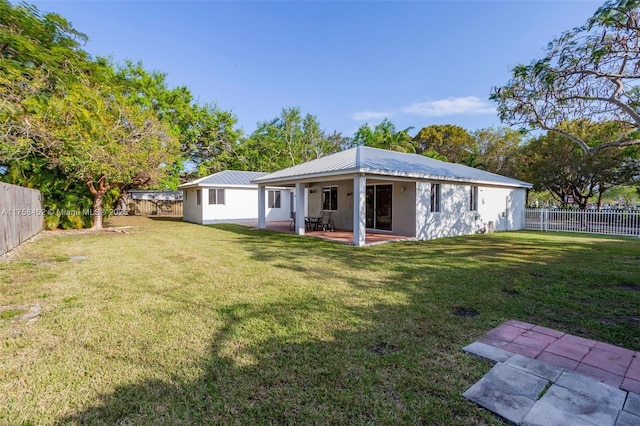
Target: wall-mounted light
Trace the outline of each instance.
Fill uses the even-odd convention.
[[[400,192],[404,193],[406,189],[404,185],[402,187],[401,185]]]
[[[345,195],[347,196],[351,196],[354,194],[351,192],[349,192]]]
[[[308,191],[310,192],[308,193],[312,194],[316,192],[316,190],[314,189],[312,189]]]

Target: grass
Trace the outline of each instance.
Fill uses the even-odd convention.
[[[460,394],[489,370],[489,364],[459,350],[511,317],[640,351],[640,311],[640,240],[522,232],[481,235],[424,242],[395,243],[363,248],[230,225],[200,226],[178,222],[135,218],[113,218],[112,225],[134,225],[127,233],[49,234],[20,248],[9,262],[0,263],[0,306],[41,304],[42,316],[32,324],[0,319],[0,424],[259,424],[282,423],[323,424],[504,424],[499,418],[465,400]],[[85,261],[67,262],[70,256],[87,256]]]
[[[11,319],[18,316],[23,314],[25,312],[19,309],[7,309],[5,310],[0,310],[0,320],[9,319]]]

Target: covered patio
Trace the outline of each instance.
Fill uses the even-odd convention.
[[[269,208],[277,208],[284,193],[267,188],[284,188],[290,197],[289,202],[295,225],[293,232],[299,235],[310,235],[361,246],[390,241],[414,239],[422,240],[475,233],[482,229],[484,223],[491,223],[495,230],[522,229],[521,213],[530,184],[462,165],[444,162],[420,155],[395,152],[363,146],[359,146],[256,178],[251,182],[258,185],[258,227],[263,230],[268,225],[265,211]],[[309,223],[317,224],[320,217],[338,231],[330,233],[308,228]]]
[[[345,244],[353,244],[353,240],[354,236],[352,230],[336,229],[334,231],[310,230],[306,231],[304,235],[310,237],[318,238],[329,241]],[[415,241],[416,239],[412,237],[387,233],[374,233],[370,232],[366,234],[364,246],[369,246],[391,242],[404,241]],[[296,230],[292,228],[290,222],[268,222],[264,229],[279,232],[291,234],[296,234]],[[257,223],[251,225],[252,227],[259,228]]]

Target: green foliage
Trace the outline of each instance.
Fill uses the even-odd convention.
[[[384,149],[407,153],[415,153],[416,151],[414,144],[411,137],[408,132],[412,130],[412,126],[403,130],[397,131],[394,124],[390,120],[385,118],[382,122],[372,127],[367,123],[363,124],[356,132],[351,141],[350,146],[367,146],[375,148]]]
[[[523,133],[506,127],[498,128],[486,128],[475,131],[472,135],[476,142],[476,145],[469,158],[475,158],[478,166],[469,164],[468,165],[474,167],[478,167],[490,172],[510,177],[517,178],[520,176],[517,160],[521,150],[525,142]]]
[[[129,103],[155,112],[160,120],[168,126],[172,135],[178,139],[182,156],[176,160],[175,167],[170,168],[170,172],[162,187],[177,188],[178,179],[185,166],[197,170],[197,174],[202,176],[226,169],[234,162],[234,150],[242,133],[237,128],[237,118],[233,113],[221,109],[215,105],[200,105],[195,102],[191,93],[187,87],[181,86],[174,88],[169,88],[166,81],[166,74],[158,72],[147,72],[140,63],[127,62],[122,66],[117,68],[116,81]]]
[[[632,183],[640,172],[639,149],[635,147],[611,147],[606,150],[601,150],[588,155],[570,139],[555,132],[550,132],[531,141],[523,150],[520,162],[523,178],[533,184],[536,191],[548,190],[558,202],[563,204],[567,202],[567,197],[571,197],[580,208],[584,209],[591,198],[596,194],[601,198],[608,189],[620,185]],[[617,126],[607,123],[596,124],[584,121],[578,121],[566,124],[561,128],[596,146],[603,140],[610,139]]]
[[[640,2],[636,0],[607,1],[585,25],[567,31],[548,45],[545,58],[533,61],[528,65],[518,65],[513,69],[511,78],[507,85],[492,89],[491,99],[498,103],[498,110],[501,120],[508,124],[529,129],[551,130],[564,135],[580,146],[588,154],[607,147],[640,145],[640,93],[636,82],[639,77],[640,49],[638,49],[638,23],[640,19]],[[562,127],[564,123],[583,119],[592,122],[615,122],[619,131],[595,145]]]
[[[239,170],[252,170],[270,172],[300,164],[338,151],[346,141],[340,134],[336,133],[329,135],[322,130],[316,117],[308,113],[303,117],[299,108],[284,108],[280,116],[272,120],[259,123],[257,129],[246,139],[240,142],[229,154],[228,164]]]
[[[462,162],[469,157],[469,154],[474,152],[476,143],[475,139],[464,128],[454,125],[432,125],[427,127],[422,128],[413,139],[415,146],[416,153],[443,160],[456,163]]]
[[[123,188],[133,185],[146,186],[158,185],[162,182],[173,187],[178,186],[178,174],[191,153],[213,144],[225,127],[211,117],[217,117],[215,108],[198,106],[192,103],[191,95],[185,88],[167,89],[164,74],[145,72],[141,67],[128,64],[118,69],[103,58],[93,59],[80,47],[88,39],[57,14],[41,14],[34,6],[16,5],[0,0],[0,123],[5,130],[0,145],[0,167],[5,181],[37,187],[43,191],[45,208],[52,212],[47,219],[48,225],[72,228],[86,226],[91,219],[87,215],[58,213],[89,211],[88,195],[93,195],[94,226],[100,227],[102,202],[111,202],[110,189],[116,186]],[[208,135],[204,142],[194,141],[193,135],[198,132]],[[184,148],[182,157],[175,141],[179,136]],[[225,112],[223,119],[235,124],[234,118]]]

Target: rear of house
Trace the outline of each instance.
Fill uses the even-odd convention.
[[[415,238],[421,240],[470,234],[478,232],[515,230],[524,228],[524,212],[528,183],[457,164],[449,163],[418,155],[401,153],[360,146],[267,175],[254,180],[259,186],[259,193],[266,190],[266,185],[277,185],[295,190],[297,212],[296,223],[304,224],[304,216],[319,216],[324,212],[330,211],[336,228],[354,232],[354,245],[364,245],[366,233],[386,233]],[[302,235],[306,229],[299,224],[296,231]]]

